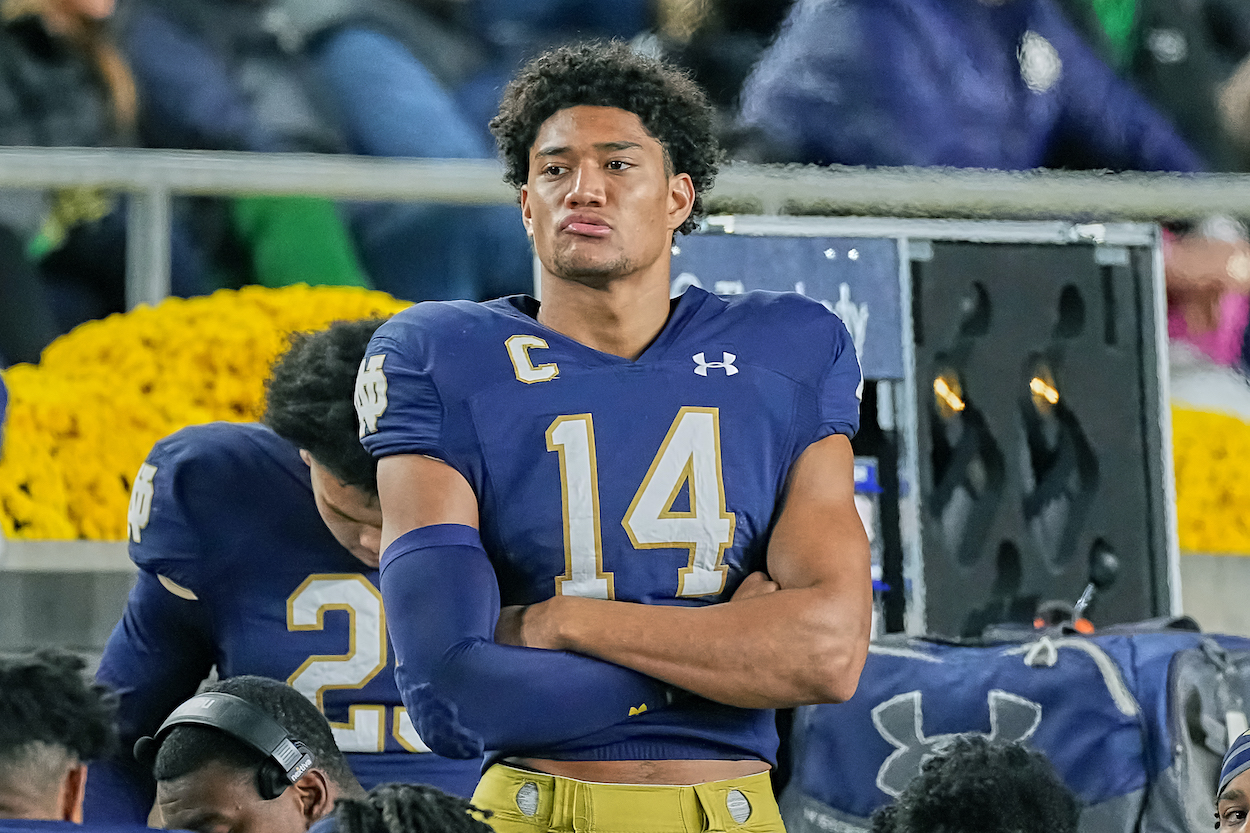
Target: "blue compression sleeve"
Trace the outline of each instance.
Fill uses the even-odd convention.
[[[493,641],[500,608],[497,578],[476,529],[459,524],[443,524],[411,530],[390,545],[382,557],[381,588],[396,659],[396,677],[401,696],[422,738],[435,753],[452,758],[472,758],[485,751],[534,751],[615,725],[638,713],[665,706],[669,698],[669,685],[617,665],[568,652],[500,645]]]

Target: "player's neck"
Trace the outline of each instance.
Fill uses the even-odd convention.
[[[666,269],[661,280],[616,280],[598,288],[544,273],[542,280],[542,303],[537,319],[545,326],[598,351],[635,360],[659,334],[667,321],[670,312],[669,287]]]

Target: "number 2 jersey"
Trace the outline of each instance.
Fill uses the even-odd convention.
[[[481,761],[451,761],[426,751],[403,708],[394,680],[394,662],[386,631],[377,573],[337,543],[317,512],[308,469],[295,447],[262,425],[216,423],[185,428],[157,443],[136,477],[129,513],[130,556],[140,570],[123,616],[107,643],[97,678],[119,691],[122,750],[115,759],[91,765],[85,818],[94,821],[146,820],[155,785],[128,754],[135,738],[152,733],[175,707],[191,696],[215,665],[219,678],[255,674],[286,681],[322,707],[355,774],[366,788],[389,781],[428,783],[467,798],[477,782]]]
[[[521,295],[485,303],[429,302],[404,310],[378,329],[360,370],[357,403],[364,443],[374,456],[421,453],[445,461],[465,477],[478,498],[482,541],[497,574],[502,605],[529,604],[563,593],[650,604],[703,605],[727,601],[746,574],[765,569],[766,546],[791,466],[808,445],[835,432],[851,436],[857,430],[862,377],[850,337],[839,319],[818,303],[793,294],[761,292],[722,298],[692,287],[675,303],[665,328],[636,361],[599,352],[536,323],[538,302]],[[629,716],[604,731],[546,748],[494,750],[498,753],[576,760],[775,758],[777,739],[771,711],[741,709],[690,696],[666,708]]]

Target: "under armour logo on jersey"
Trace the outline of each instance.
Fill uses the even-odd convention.
[[[896,748],[880,767],[875,781],[879,789],[892,797],[898,797],[920,770],[925,761],[939,754],[959,734],[945,734],[926,737],[923,730],[923,713],[921,703],[921,692],[917,690],[898,695],[876,706],[872,711],[872,720],[879,733]],[[978,734],[993,741],[1016,742],[1025,740],[1032,736],[1041,721],[1042,705],[1025,698],[994,688],[988,694],[991,730],[989,734],[974,732],[961,734]]]
[[[385,353],[367,357],[361,362],[356,381],[357,388],[355,399],[355,406],[359,422],[359,434],[361,438],[378,431],[377,422],[384,413],[388,405],[387,394],[388,383],[383,368]]]
[[[129,538],[136,543],[141,543],[141,532],[149,524],[154,488],[153,478],[157,471],[157,467],[145,462],[140,467],[133,486],[127,516]]]
[[[700,352],[691,357],[697,365],[694,372],[699,375],[706,377],[710,368],[716,368],[723,369],[728,377],[737,374],[740,370],[733,365],[736,359],[736,355],[728,352],[722,352],[723,360],[716,362],[708,362],[705,357],[705,353]]]

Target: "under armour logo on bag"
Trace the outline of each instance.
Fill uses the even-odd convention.
[[[739,369],[734,366],[736,355],[726,352],[722,352],[723,360],[716,362],[708,362],[705,357],[705,353],[700,352],[691,357],[697,365],[694,372],[699,375],[707,377],[709,368],[716,368],[723,369],[728,377],[738,373]]]
[[[926,737],[923,730],[923,713],[921,703],[921,692],[917,690],[898,695],[881,703],[872,710],[872,720],[879,733],[897,749],[884,760],[877,774],[876,785],[884,793],[896,799],[919,772],[924,761],[939,754],[959,734],[945,734]],[[991,730],[988,735],[978,732],[963,733],[983,735],[992,741],[1019,742],[1032,736],[1041,721],[1042,707],[1037,702],[994,688],[987,693]]]

